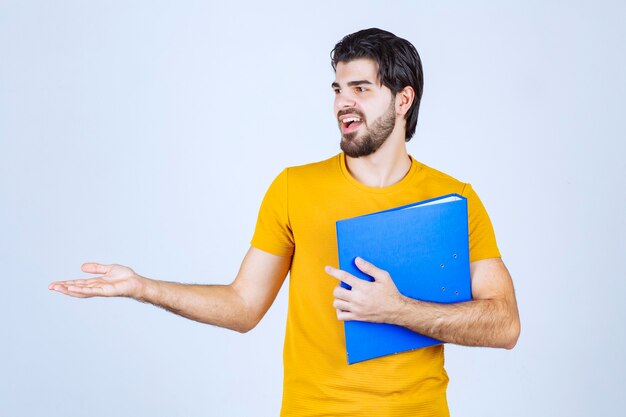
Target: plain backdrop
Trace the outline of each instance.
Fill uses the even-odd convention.
[[[339,135],[332,106],[330,50],[344,35],[369,26],[387,29],[415,44],[424,62],[425,86],[416,137],[407,145],[414,158],[472,184],[489,210],[504,260],[514,277],[523,331],[514,351],[446,345],[446,368],[450,376],[449,405],[453,416],[571,416],[616,415],[622,407],[625,369],[625,186],[626,8],[619,1],[431,2],[362,2],[50,1],[0,1],[0,416],[277,416],[282,390],[282,353],[288,280],[260,326],[243,335],[179,318],[171,313],[127,299],[74,299],[47,290],[49,281],[87,277],[79,268],[86,261],[126,264],[147,277],[191,283],[229,283],[234,277],[251,238],[260,201],[271,180],[285,167],[324,159],[338,152]]]

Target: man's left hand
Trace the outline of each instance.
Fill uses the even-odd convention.
[[[405,298],[397,289],[388,272],[360,258],[356,258],[355,263],[360,270],[373,278],[373,282],[360,279],[342,270],[327,266],[324,272],[351,286],[351,291],[338,285],[333,292],[335,298],[333,304],[337,311],[338,320],[346,321],[357,320],[362,321],[391,323],[395,321],[405,303]]]

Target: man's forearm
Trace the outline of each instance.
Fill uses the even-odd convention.
[[[393,320],[393,324],[399,325],[424,335],[455,344],[470,346],[481,346],[498,347],[510,349],[514,347],[520,331],[520,326],[517,313],[513,311],[514,307],[501,300],[484,299],[452,304],[443,304],[424,302],[404,297],[404,303]]]
[[[242,332],[250,331],[262,318],[273,302],[291,266],[291,257],[274,255],[251,246],[245,256],[235,280],[229,285],[191,285],[153,280],[139,275],[132,269],[126,266],[117,264],[102,264],[89,262],[82,265],[83,272],[101,275],[93,278],[73,280],[56,281],[49,284],[48,289],[77,298],[106,297],[127,297],[152,304],[193,320]]]
[[[142,284],[142,289],[139,295],[135,298],[140,301],[149,303],[192,320],[234,330],[242,333],[248,331],[255,325],[250,318],[244,301],[230,285],[193,285],[153,280],[145,277],[140,277]]]

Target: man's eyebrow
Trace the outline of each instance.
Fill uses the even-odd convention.
[[[368,85],[373,85],[373,83],[367,80],[359,80],[355,81],[351,81],[346,84],[349,86]]]
[[[361,85],[371,85],[375,84],[368,80],[358,80],[354,81],[349,81],[347,84],[349,87]],[[339,84],[337,82],[333,82],[331,85],[332,88],[340,88]]]

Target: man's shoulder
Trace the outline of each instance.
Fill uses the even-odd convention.
[[[341,154],[336,154],[323,160],[306,163],[305,164],[290,166],[286,168],[292,171],[300,171],[304,172],[309,171],[326,170],[326,169],[334,167],[338,165]]]
[[[442,186],[456,188],[463,190],[467,185],[467,183],[456,178],[451,175],[427,165],[421,162],[416,160],[412,157],[414,161],[418,166],[419,173],[421,181],[426,181],[436,183]]]
[[[340,163],[339,157],[340,159],[341,153],[320,161],[312,162],[300,165],[296,165],[285,168],[285,170],[290,178],[318,178],[325,175],[330,175],[334,173],[339,169]]]

